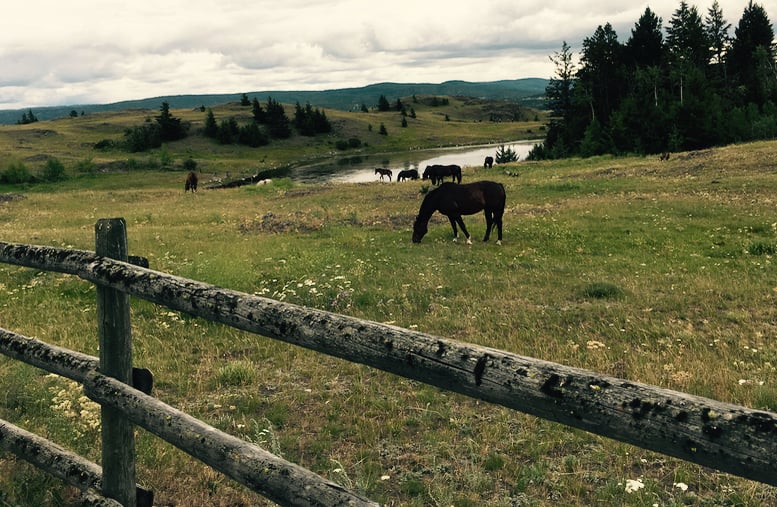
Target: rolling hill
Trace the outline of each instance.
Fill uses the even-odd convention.
[[[437,84],[425,83],[380,83],[358,88],[351,88],[317,91],[263,91],[245,92],[251,98],[255,97],[263,103],[269,96],[278,102],[293,104],[297,102],[301,104],[309,103],[317,107],[324,107],[348,111],[359,109],[363,103],[369,107],[375,105],[382,94],[391,101],[397,98],[417,95],[461,96],[517,102],[526,107],[544,108],[543,96],[549,80],[537,78],[524,79],[483,82],[449,81]],[[73,111],[79,114],[96,112],[135,109],[157,109],[162,101],[166,101],[173,108],[207,107],[239,100],[244,92],[239,93],[163,96],[104,104],[68,105],[8,110],[0,110],[0,124],[16,124],[23,114],[31,110],[39,121],[66,117]]]

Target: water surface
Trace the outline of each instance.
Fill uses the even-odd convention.
[[[336,182],[368,182],[379,181],[380,177],[373,172],[376,167],[392,169],[394,182],[399,172],[406,169],[416,169],[421,175],[427,165],[439,164],[444,165],[455,164],[462,167],[473,166],[482,167],[486,156],[494,156],[501,145],[511,149],[518,155],[519,160],[524,160],[534,145],[541,141],[516,141],[508,143],[451,148],[412,151],[393,154],[370,155],[341,158],[327,162],[293,169],[290,176],[295,180],[307,183]]]

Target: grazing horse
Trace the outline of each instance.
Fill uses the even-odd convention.
[[[197,175],[193,172],[189,172],[186,178],[185,183],[185,193],[190,190],[194,193],[197,193],[198,179]]]
[[[494,163],[494,157],[490,156],[486,156],[484,162],[484,168],[492,168]]]
[[[446,176],[451,176],[453,181],[461,183],[462,175],[461,167],[457,165],[430,165],[425,168],[423,175],[423,180],[430,179],[433,184],[441,184]]]
[[[384,176],[388,176],[389,181],[391,181],[392,176],[393,172],[389,169],[377,168],[375,168],[375,174],[380,174],[380,180],[383,181],[384,177]]]
[[[424,199],[414,223],[412,239],[413,243],[419,243],[428,230],[428,223],[435,210],[447,216],[452,227],[455,242],[458,236],[457,223],[467,239],[467,244],[471,244],[470,236],[462,219],[462,215],[472,215],[484,209],[486,222],[486,231],[483,241],[488,241],[492,229],[496,225],[498,234],[497,244],[501,245],[502,235],[502,221],[506,200],[505,188],[502,184],[490,181],[480,181],[467,184],[444,183],[427,194]]]
[[[413,180],[417,180],[419,177],[418,171],[415,169],[409,169],[407,170],[403,170],[398,173],[397,180],[398,182],[407,179]]]

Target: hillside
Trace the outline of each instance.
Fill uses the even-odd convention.
[[[296,133],[287,139],[274,139],[267,145],[254,148],[236,144],[222,144],[203,135],[206,114],[200,106],[171,108],[171,113],[188,125],[189,135],[182,140],[165,143],[162,148],[139,153],[130,153],[122,146],[126,130],[153,121],[160,111],[161,99],[149,100],[145,108],[134,107],[121,110],[90,113],[83,116],[43,120],[25,125],[0,125],[0,151],[5,161],[0,167],[0,174],[21,163],[32,175],[40,175],[51,158],[62,162],[68,175],[120,170],[165,168],[169,169],[182,168],[183,162],[192,158],[200,170],[234,176],[251,175],[264,170],[293,167],[335,157],[347,158],[382,153],[396,153],[411,150],[467,145],[490,144],[521,139],[536,139],[542,136],[545,119],[543,112],[511,102],[469,98],[452,98],[440,105],[434,105],[435,96],[417,95],[414,102],[411,96],[401,98],[416,115],[405,118],[407,125],[403,127],[401,114],[396,111],[381,112],[374,110],[367,112],[323,108],[333,129],[331,133],[307,136]],[[233,118],[240,126],[252,122],[252,109],[234,101],[210,107],[218,123]],[[359,148],[340,149],[337,145],[358,139]],[[294,105],[285,104],[286,114],[291,118],[294,113]],[[385,126],[388,135],[380,135],[380,126]]]
[[[543,97],[548,80],[536,78],[482,82],[450,81],[438,84],[416,83],[381,83],[363,87],[318,91],[262,91],[244,92],[264,102],[269,96],[282,103],[309,103],[315,106],[347,111],[358,110],[362,104],[374,106],[382,94],[390,100],[415,95],[435,95],[458,96],[514,102],[526,106],[540,109],[544,107]],[[208,107],[240,100],[243,92],[223,94],[163,96],[105,104],[68,105],[5,110],[0,110],[0,124],[15,124],[30,109],[39,120],[55,119],[69,116],[72,111],[87,114],[98,112],[134,109],[156,109],[162,101],[168,102],[172,108],[190,108],[202,106]]]

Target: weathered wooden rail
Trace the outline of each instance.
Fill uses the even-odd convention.
[[[739,476],[777,486],[777,414],[721,402],[453,340],[259,297],[147,269],[91,252],[0,242],[0,262],[75,275],[97,285],[209,320],[414,379],[435,386]],[[104,406],[124,414],[133,423],[152,431],[265,496],[286,505],[356,505],[372,503],[356,494],[339,489],[334,493],[354,495],[338,502],[317,503],[301,495],[291,499],[278,492],[265,491],[273,486],[272,477],[259,477],[257,483],[230,469],[229,458],[198,455],[186,447],[186,431],[203,434],[194,420],[170,407],[162,407],[149,397],[90,368],[82,379],[87,395]],[[14,341],[0,333],[0,351],[23,360],[28,354],[14,353]],[[180,430],[162,431],[157,417],[174,417],[185,425]],[[337,487],[318,477],[322,489]],[[261,459],[271,459],[258,447],[248,453],[262,454]],[[235,452],[242,446],[236,442],[230,442]],[[316,480],[299,473],[301,481]]]

